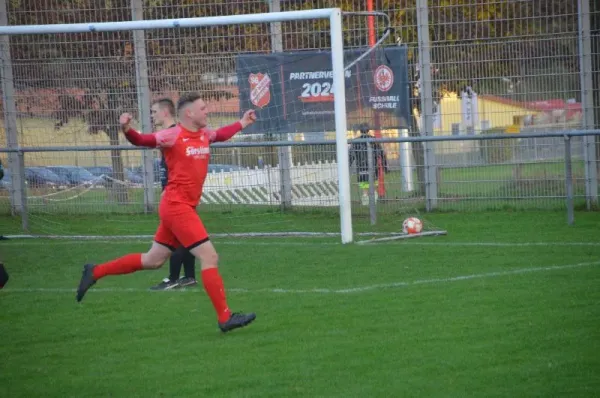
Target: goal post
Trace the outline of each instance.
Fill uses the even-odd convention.
[[[350,194],[349,157],[347,149],[347,119],[345,95],[344,50],[342,31],[342,22],[340,9],[336,9],[331,12],[330,19],[332,58],[333,85],[336,89],[336,94],[334,98],[337,160],[338,168],[338,189],[340,213],[341,239],[343,244],[351,242],[353,238],[352,227],[352,218]]]
[[[341,242],[345,244],[353,241],[352,218],[350,187],[349,157],[347,149],[347,119],[345,95],[344,64],[344,46],[342,24],[342,11],[338,8],[319,9],[236,15],[191,18],[90,23],[5,26],[0,26],[0,36],[68,34],[144,30],[196,28],[229,25],[258,24],[307,20],[329,20],[330,28],[331,52],[331,64],[333,75],[333,85],[336,91],[334,98],[336,154],[338,179],[338,192]]]

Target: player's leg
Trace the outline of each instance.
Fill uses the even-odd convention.
[[[184,247],[180,246],[171,254],[169,261],[169,276],[156,285],[150,288],[153,290],[168,290],[180,287],[181,286],[180,273],[183,261],[184,261],[186,253],[189,253]]]
[[[363,205],[367,205],[369,201],[368,195],[369,185],[368,179],[368,175],[363,174],[359,174],[358,179],[359,187],[361,191],[361,204]]]
[[[218,268],[218,255],[212,243],[208,237],[189,246],[190,252],[201,261],[201,276],[204,288],[212,303],[217,315],[219,328],[225,333],[234,329],[246,326],[255,320],[256,316],[254,313],[234,313],[230,311],[226,298],[225,288]]]
[[[129,254],[124,256],[99,265],[85,264],[77,293],[77,301],[81,301],[87,290],[97,282],[101,278],[111,275],[120,275],[127,274],[142,270],[153,269],[159,268],[169,258],[172,248],[154,241],[149,251],[145,253],[141,253]]]
[[[180,278],[178,282],[180,287],[186,287],[195,286],[197,283],[195,276],[195,263],[196,259],[194,255],[190,251],[186,249],[183,254],[182,262],[184,270],[184,277]]]
[[[145,253],[136,253],[128,254],[119,258],[98,265],[88,264],[85,265],[77,292],[77,301],[81,301],[87,290],[101,278],[111,275],[118,275],[127,274],[142,270],[153,269],[160,268],[169,257],[171,253],[179,244],[169,229],[161,222],[157,230],[154,241],[149,251]]]
[[[192,255],[199,259],[201,266],[201,270],[200,274],[204,288],[211,301],[216,312],[219,323],[227,321],[232,314],[227,303],[224,285],[218,269],[218,256],[210,240],[206,236],[200,239],[188,246]]]
[[[169,279],[170,279],[176,282],[179,279],[181,271],[184,256],[187,251],[182,245],[175,250],[171,256],[170,260],[169,269]]]
[[[248,325],[255,319],[256,315],[253,313],[248,314],[236,313],[232,313],[228,305],[224,285],[218,267],[218,255],[212,243],[209,238],[205,228],[195,210],[180,215],[178,222],[173,223],[173,232],[177,239],[183,245],[200,261],[201,267],[201,277],[204,288],[212,303],[217,315],[219,328],[224,332]]]

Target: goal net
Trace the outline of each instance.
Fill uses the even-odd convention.
[[[13,235],[87,237],[151,236],[156,226],[156,209],[161,195],[160,152],[132,147],[118,131],[118,117],[123,111],[134,114],[137,129],[149,134],[155,127],[149,110],[157,99],[168,98],[175,102],[184,92],[200,92],[210,107],[209,126],[215,128],[236,121],[246,109],[255,109],[259,120],[229,142],[213,145],[210,168],[198,210],[212,233],[220,236],[341,237],[342,242],[384,240],[445,233],[429,223],[419,209],[423,206],[420,145],[406,142],[376,142],[380,138],[405,138],[416,128],[412,120],[410,71],[408,49],[394,42],[385,13],[341,13],[339,8],[198,18],[147,20],[138,11],[130,16],[138,21],[53,25],[26,25],[1,27],[3,66],[4,130],[0,140],[7,171],[0,194],[0,212],[21,214],[25,231],[16,220],[12,228]],[[423,230],[413,235],[402,231],[403,220],[414,216],[423,222]],[[20,146],[27,152],[9,152]]]

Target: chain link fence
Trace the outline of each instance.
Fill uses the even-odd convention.
[[[593,1],[568,2],[557,0],[523,1],[434,0],[288,1],[231,0],[184,4],[167,0],[121,0],[64,2],[56,0],[26,1],[0,0],[1,24],[14,25],[101,22],[216,16],[341,7],[344,12],[344,49],[364,51],[389,32],[377,48],[379,55],[401,47],[406,53],[406,117],[390,122],[383,120],[369,133],[376,137],[468,136],[505,133],[515,133],[514,140],[384,143],[378,180],[378,213],[407,215],[425,208],[472,210],[511,206],[531,208],[559,208],[565,206],[564,146],[560,138],[519,139],[519,134],[599,128],[600,113],[600,7]],[[299,21],[274,24],[230,25],[189,29],[15,36],[2,38],[2,91],[3,125],[0,129],[0,147],[64,147],[64,151],[26,153],[21,171],[17,155],[0,154],[9,171],[0,191],[0,213],[14,212],[14,188],[10,179],[15,170],[24,177],[30,212],[40,209],[45,213],[78,212],[153,211],[161,191],[156,170],[158,152],[109,148],[127,144],[116,128],[120,112],[132,112],[145,132],[151,130],[146,107],[161,96],[175,100],[187,91],[200,91],[209,102],[211,127],[236,121],[241,110],[237,55],[317,51],[330,49],[328,21]],[[264,146],[215,148],[204,203],[219,209],[251,204],[282,207],[288,197],[296,209],[336,208],[335,145],[269,146],[269,142],[333,139],[334,131],[301,129],[277,135],[269,131],[238,136],[237,143],[264,142]],[[590,208],[597,204],[600,139],[592,136],[571,139],[575,201]],[[374,117],[366,108],[348,113],[349,138],[359,137],[359,124]],[[360,184],[353,173],[354,211],[358,218],[368,214],[369,206],[363,206]],[[300,110],[283,100],[283,113],[298,116]],[[390,26],[384,17],[352,14],[367,11],[382,12],[389,18]],[[84,146],[105,146],[105,151],[68,150]],[[147,83],[139,78],[142,67]]]

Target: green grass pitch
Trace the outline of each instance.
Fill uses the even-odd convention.
[[[232,310],[257,311],[257,320],[250,327],[224,335],[218,332],[214,312],[201,286],[183,291],[152,292],[147,289],[167,275],[167,268],[104,279],[94,286],[80,305],[74,301],[82,263],[104,261],[127,253],[147,250],[150,241],[130,239],[87,241],[36,239],[0,241],[0,252],[12,277],[0,294],[0,397],[331,397],[455,397],[596,396],[600,390],[600,288],[600,212],[577,212],[575,226],[566,226],[564,211],[548,212],[496,212],[428,214],[424,218],[449,232],[446,236],[368,245],[341,245],[338,238],[300,239],[215,239]],[[53,230],[105,234],[131,233],[152,234],[157,216],[49,216],[35,220]],[[18,233],[18,221],[1,216],[2,232]],[[216,218],[207,220],[210,230],[217,232],[230,229]],[[321,221],[337,230],[335,216]],[[289,221],[300,227],[304,219],[289,215]]]

